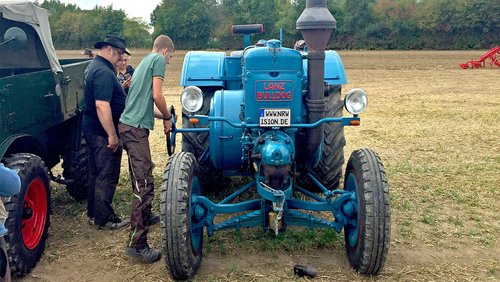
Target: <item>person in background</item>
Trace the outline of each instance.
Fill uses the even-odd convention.
[[[116,64],[117,77],[124,90],[127,95],[129,90],[129,89],[131,82],[132,76],[135,70],[132,66],[127,63],[130,61],[130,56],[126,54],[124,54],[124,55],[120,61]]]
[[[149,221],[152,215],[151,211],[154,192],[153,163],[148,139],[149,131],[153,129],[155,117],[163,119],[163,132],[168,135],[172,125],[172,117],[167,107],[162,88],[166,67],[175,50],[172,40],[167,35],[159,35],[154,42],[152,52],[143,59],[135,70],[134,76],[126,102],[125,109],[120,119],[119,130],[123,145],[128,154],[132,186],[133,186],[131,205],[131,223],[130,240],[125,250],[125,254],[146,263],[152,263],[158,261],[161,257],[160,250],[151,249],[148,243],[147,236],[149,229]]]
[[[8,231],[5,227],[5,222],[8,216],[8,212],[6,210],[2,200],[0,200],[0,281],[4,281],[9,282],[11,281],[10,269],[8,261],[7,251],[7,247],[3,237]],[[0,197],[9,197],[14,195],[20,192],[21,184],[20,178],[16,172],[4,166],[4,164],[0,162]]]
[[[101,229],[108,230],[122,228],[128,226],[128,220],[122,220],[116,215],[112,206],[112,200],[119,180],[122,152],[122,148],[119,143],[118,131],[117,127],[120,116],[124,109],[126,96],[121,85],[116,77],[115,66],[127,51],[124,39],[113,35],[108,35],[104,40],[96,43],[95,48],[100,49],[97,55],[85,70],[84,91],[86,106],[83,119],[83,133],[90,150],[89,159],[90,166],[89,179],[89,185],[87,201],[87,214],[89,218],[89,223],[97,225]]]
[[[94,55],[92,50],[88,48],[85,48],[82,52],[83,55],[88,58],[94,58]]]

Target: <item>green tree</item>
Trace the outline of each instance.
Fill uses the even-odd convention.
[[[123,34],[128,46],[132,48],[151,48],[151,36],[148,30],[150,26],[139,18],[134,18],[132,19],[125,19],[124,24],[124,30]]]
[[[210,0],[163,0],[160,5],[156,7],[152,14],[151,20],[154,27],[154,37],[161,34],[165,34],[171,37],[176,45],[176,48],[186,49],[197,48],[206,48],[209,44],[212,27],[211,25],[213,21],[210,17],[210,12],[214,1]]]

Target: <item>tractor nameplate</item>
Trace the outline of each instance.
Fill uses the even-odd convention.
[[[256,100],[259,101],[292,101],[293,97],[293,81],[271,81],[259,80],[261,81],[256,81],[256,85],[255,89],[256,93]]]
[[[264,127],[289,127],[291,124],[291,110],[289,109],[260,109],[260,111],[259,126]]]

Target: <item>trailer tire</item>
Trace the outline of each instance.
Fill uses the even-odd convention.
[[[389,188],[383,165],[378,155],[370,149],[361,149],[353,152],[347,164],[345,176],[344,189],[355,193],[355,199],[352,203],[358,208],[348,207],[342,207],[343,211],[350,210],[349,223],[344,228],[344,233],[346,249],[349,261],[352,267],[360,273],[368,275],[376,275],[384,266],[390,243],[390,238],[391,218]]]
[[[71,180],[71,182],[66,185],[66,189],[69,194],[77,201],[81,201],[87,199],[87,194],[89,183],[89,154],[88,147],[84,138],[82,136],[82,141],[80,149],[75,150],[71,150],[64,153],[63,158],[63,162],[62,166],[63,170],[63,175],[66,180]]]
[[[342,166],[344,162],[344,153],[343,149],[346,143],[342,123],[334,122],[336,123],[324,123],[323,126],[324,137],[322,154],[318,165],[310,172],[328,189],[333,190],[338,188],[340,180],[342,176]],[[327,97],[328,101],[326,105],[326,117],[343,117],[343,102],[341,98],[341,85],[337,85],[333,90],[331,94]],[[316,191],[318,189],[312,189]]]
[[[5,225],[9,232],[4,237],[8,247],[9,262],[13,275],[20,278],[30,272],[32,268],[36,265],[44,251],[50,223],[51,201],[51,193],[49,183],[48,171],[44,163],[39,156],[26,153],[19,153],[5,159],[6,166],[16,171],[20,177],[21,181],[21,191],[16,195],[9,197],[5,203],[5,207],[8,215]]]
[[[165,258],[165,262],[173,278],[177,280],[189,279],[195,275],[201,264],[203,244],[203,220],[196,217],[198,209],[191,201],[193,195],[200,195],[201,189],[197,174],[197,163],[193,154],[186,152],[181,152],[173,155],[167,164],[164,172],[160,198],[160,222],[162,249]]]
[[[209,136],[208,132],[204,132],[200,133],[184,133],[182,140],[182,151],[192,153],[198,162],[199,169],[198,174],[204,192],[214,191],[218,187],[216,184],[221,182],[223,178],[222,170],[215,168],[210,160],[209,156],[202,156],[209,146]],[[204,115],[209,115],[211,98],[213,98],[215,92],[221,88],[216,87],[200,87],[204,94],[203,107],[195,114]],[[189,120],[188,114],[192,114],[182,109],[182,124],[183,128],[205,128],[210,125],[206,125],[192,124]]]

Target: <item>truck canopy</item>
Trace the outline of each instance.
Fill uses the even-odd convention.
[[[10,20],[24,23],[32,26],[38,35],[49,61],[51,68],[54,72],[61,72],[62,69],[56,55],[55,49],[52,43],[51,33],[48,19],[48,15],[46,10],[37,6],[30,2],[26,1],[10,1],[0,0],[0,18],[4,18]],[[0,38],[1,42],[4,38]]]

